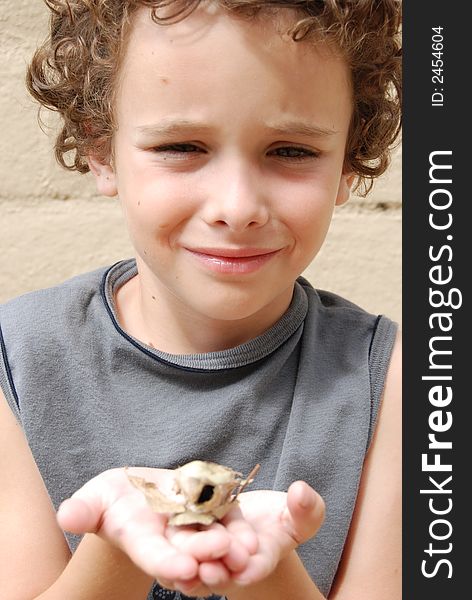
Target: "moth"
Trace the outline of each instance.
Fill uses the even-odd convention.
[[[144,494],[148,503],[154,512],[170,514],[169,525],[185,525],[196,524],[209,525],[215,521],[222,519],[236,502],[238,496],[246,486],[252,482],[259,469],[260,465],[256,465],[245,479],[240,473],[225,466],[211,462],[196,460],[175,469],[172,497],[159,490],[157,484],[137,476],[127,474],[129,481]]]

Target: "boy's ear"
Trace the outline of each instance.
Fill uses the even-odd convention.
[[[105,196],[113,197],[117,195],[116,175],[111,164],[101,162],[95,156],[89,156],[87,159],[90,170],[95,178],[97,189],[99,193]]]
[[[347,202],[350,196],[350,191],[355,179],[355,174],[351,173],[342,173],[339,184],[338,191],[335,204],[339,206]]]

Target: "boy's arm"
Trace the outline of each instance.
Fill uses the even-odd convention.
[[[81,600],[108,600],[112,598],[119,600],[145,600],[154,580],[142,571],[120,550],[93,534],[86,534],[65,569],[54,583],[45,591],[34,598],[34,600],[62,600],[66,599]],[[25,596],[20,597],[26,600]]]
[[[365,463],[357,503],[344,552],[334,585],[330,595],[330,600],[351,600],[356,597],[365,600],[399,600],[401,596],[401,556],[402,514],[401,450],[402,430],[401,407],[401,336],[398,335],[394,347],[386,381],[376,429]]]
[[[151,578],[136,567],[125,554],[94,535],[86,536],[71,560],[69,551],[62,532],[57,523],[53,507],[22,431],[0,391],[0,470],[2,477],[0,492],[0,587],[2,591],[2,600],[61,600],[65,598],[77,600],[97,600],[113,598],[125,600],[144,600],[152,582]]]
[[[227,600],[285,600],[288,598],[301,598],[304,600],[326,600],[313,582],[304,567],[296,552],[292,551],[290,554],[279,562],[276,568],[268,578],[254,585],[242,588],[236,589],[227,593]]]
[[[5,599],[32,598],[50,585],[67,565],[70,554],[62,532],[57,525],[53,508],[22,431],[0,390],[0,470],[2,481],[0,488],[0,588]]]
[[[360,598],[364,600],[399,600],[401,596],[401,364],[401,343],[399,335],[396,340],[386,381],[376,429],[366,460],[355,510],[344,552],[333,587],[329,596],[329,600],[352,600]],[[281,561],[277,567],[267,579],[255,585],[228,594],[228,600],[282,600],[288,598],[303,598],[307,600],[323,600],[324,597],[311,580],[294,550],[290,555]]]

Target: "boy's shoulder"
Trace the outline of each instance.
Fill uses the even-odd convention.
[[[23,294],[0,305],[0,328],[3,334],[11,339],[18,337],[25,339],[44,336],[49,338],[54,337],[54,331],[68,329],[73,322],[78,327],[85,317],[97,303],[102,304],[101,296],[106,274],[111,267],[103,267],[73,277],[57,285]]]
[[[94,295],[99,289],[104,275],[110,267],[102,267],[89,272],[83,273],[72,277],[56,285],[31,291],[11,299],[0,305],[1,313],[15,311],[43,306],[45,307],[49,306],[53,307],[57,305],[62,306],[69,300],[76,300]]]
[[[336,293],[327,290],[316,288],[306,279],[302,275],[296,280],[303,288],[308,297],[309,301],[318,305],[318,309],[327,313],[340,311],[349,314],[356,315],[361,318],[378,318],[378,315],[370,313],[359,305]]]
[[[73,277],[58,285],[23,294],[0,305],[0,385],[17,416],[21,389],[31,380],[44,381],[57,381],[71,371],[83,368],[85,357],[95,357],[100,339],[105,339],[111,326],[106,307],[105,294],[108,274],[113,267],[104,267]],[[122,261],[115,266],[128,265],[131,261]]]
[[[371,313],[353,302],[331,291],[316,289],[304,278],[299,278],[298,282],[302,285],[308,298],[308,314],[305,323],[306,335],[323,344],[323,352],[327,355],[348,357],[354,361],[363,356],[372,362],[378,359],[384,362],[389,358],[398,329],[398,324],[385,315]]]

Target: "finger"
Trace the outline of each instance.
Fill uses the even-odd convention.
[[[266,544],[262,543],[259,551],[254,555],[250,556],[250,559],[246,568],[239,572],[232,575],[232,581],[238,585],[243,586],[247,586],[258,582],[266,578],[275,568],[278,562],[279,554],[273,551],[270,543]]]
[[[186,596],[197,597],[205,597],[210,596],[214,593],[208,587],[202,584],[199,578],[196,578],[192,580],[187,582],[183,581],[179,581],[174,583],[174,589],[178,590]]]
[[[227,554],[221,559],[224,565],[232,572],[237,572],[241,571],[246,568],[250,559],[250,554],[245,546],[236,539],[233,539],[229,550]]]
[[[195,578],[198,573],[198,563],[193,557],[178,550],[163,537],[156,535],[153,536],[148,535],[144,536],[139,536],[134,539],[131,545],[124,544],[124,549],[130,558],[145,572],[159,581],[174,582],[178,580],[189,581]]]
[[[247,586],[258,582],[266,578],[276,567],[280,559],[281,553],[280,543],[276,540],[277,536],[271,531],[263,533],[261,532],[258,537],[258,549],[255,554],[249,555],[249,559],[246,566],[239,571],[233,572],[231,574],[232,583],[241,586]]]
[[[238,508],[232,509],[230,514],[223,519],[223,523],[233,538],[237,539],[239,543],[243,545],[250,554],[255,554],[258,549],[258,537],[253,527],[244,517],[239,506]]]
[[[228,570],[221,561],[208,561],[200,563],[198,573],[199,578],[203,585],[210,589],[215,590],[220,587],[224,587],[230,580],[231,576]]]
[[[325,509],[325,505],[323,500],[319,494],[303,481],[298,481],[291,484],[288,490],[287,501],[287,506],[282,515],[282,521],[286,530],[296,543],[300,544],[306,541],[315,535],[320,527],[324,519]]]
[[[223,526],[218,524],[218,527],[201,531],[189,530],[175,531],[170,535],[169,539],[173,546],[190,555],[200,562],[220,558],[229,552],[231,544],[231,537]]]
[[[170,580],[165,579],[161,577],[157,582],[159,585],[167,590],[175,590],[176,588],[174,582]]]

